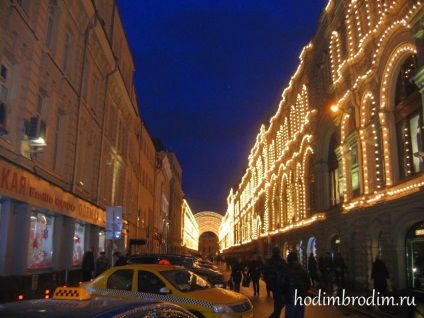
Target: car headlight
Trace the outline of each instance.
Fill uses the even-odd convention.
[[[218,304],[213,306],[213,311],[216,313],[228,312],[232,312],[233,311],[228,305],[222,304]]]

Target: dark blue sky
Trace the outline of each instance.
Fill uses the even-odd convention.
[[[262,124],[268,124],[271,117],[276,113],[283,91],[287,86],[299,63],[299,56],[303,47],[308,44],[317,28],[319,17],[326,4],[326,0],[160,0],[117,0],[118,6],[135,63],[135,82],[141,116],[152,138],[161,138],[167,150],[175,152],[183,171],[183,191],[193,213],[209,210],[224,214],[227,207],[226,200],[231,188],[237,186],[248,163],[248,158]]]

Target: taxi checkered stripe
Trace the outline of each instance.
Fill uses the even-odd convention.
[[[80,297],[80,293],[78,289],[68,288],[64,289],[61,289],[55,292],[54,296],[57,297]]]
[[[199,300],[179,297],[175,297],[166,295],[147,293],[137,292],[128,291],[115,289],[93,288],[85,288],[91,293],[101,293],[103,294],[108,293],[112,295],[128,296],[133,297],[140,297],[145,299],[171,302],[188,304],[202,306],[210,308],[213,308],[214,304],[212,303]]]

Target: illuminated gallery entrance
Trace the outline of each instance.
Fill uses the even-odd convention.
[[[414,289],[420,290],[424,290],[424,222],[419,222],[409,229],[406,238],[406,251],[407,271],[408,287]]]

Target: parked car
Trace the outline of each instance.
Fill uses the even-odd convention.
[[[184,308],[200,318],[253,318],[253,307],[249,299],[244,295],[226,289],[214,287],[205,280],[191,271],[181,266],[169,265],[147,264],[129,264],[127,265],[114,267],[102,273],[91,282],[86,282],[82,284],[92,295],[128,298],[138,297],[148,299],[165,301],[174,303]]]
[[[157,317],[155,318],[168,317],[196,318],[196,316],[179,306],[175,304],[150,300],[103,297],[92,297],[84,288],[74,287],[59,287],[55,291],[51,299],[26,300],[0,304],[0,317],[17,318],[27,317],[36,318],[48,318],[52,317],[69,318],[73,318],[77,317],[82,318],[90,317],[101,318],[118,318]]]
[[[158,264],[161,260],[165,260],[169,261],[173,265],[177,265],[182,266],[192,271],[203,278],[216,287],[226,288],[225,276],[221,272],[199,266],[197,262],[191,257],[183,256],[179,255],[163,254],[141,254],[139,255],[135,255],[129,258],[127,261],[128,264]]]
[[[207,260],[203,260],[201,259],[196,262],[202,267],[207,268],[214,270],[218,270],[218,267],[216,266],[211,262]]]

